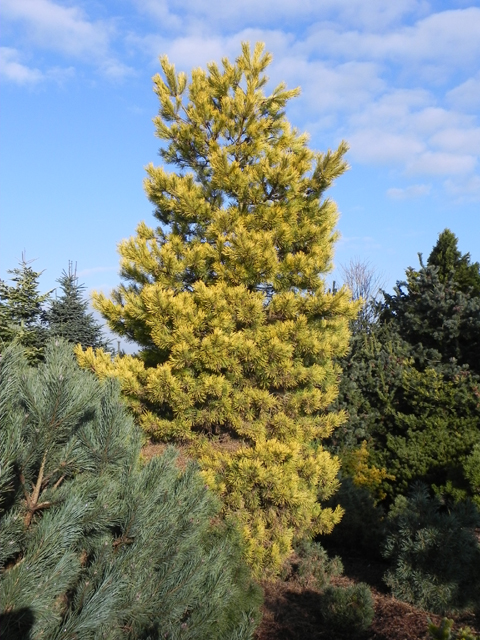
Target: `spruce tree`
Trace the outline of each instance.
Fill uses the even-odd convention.
[[[101,376],[119,376],[124,394],[147,434],[156,440],[181,442],[200,463],[206,482],[223,497],[225,514],[241,521],[249,561],[258,573],[276,571],[291,551],[293,539],[329,531],[341,518],[341,509],[323,508],[321,503],[335,492],[338,463],[320,444],[344,419],[343,413],[326,412],[337,393],[339,370],[333,359],[348,349],[348,323],[359,307],[350,301],[347,289],[328,293],[323,276],[331,267],[338,213],[335,204],[323,194],[346,169],[344,141],[335,152],[315,153],[307,147],[307,136],[292,128],[285,115],[285,104],[300,92],[280,85],[269,95],[264,93],[271,56],[258,43],[252,53],[246,43],[234,64],[223,58],[223,69],[211,62],[207,70],[193,69],[190,83],[164,56],[161,60],[163,75],[154,77],[154,89],[160,101],[159,115],[155,120],[156,134],[164,142],[159,155],[177,170],[169,173],[162,167],[148,166],[145,190],[155,209],[158,227],[140,223],[135,236],[119,244],[123,282],[110,298],[96,293],[94,303],[113,330],[141,346],[138,357],[126,356],[113,361],[101,352],[76,350],[80,364]]]
[[[101,326],[88,311],[88,303],[83,297],[84,285],[79,284],[76,272],[70,262],[68,272],[64,271],[58,280],[61,290],[61,295],[52,300],[50,307],[46,313],[46,317],[51,335],[65,338],[70,342],[76,344],[80,343],[84,347],[101,348],[108,349],[109,345],[103,336]]]
[[[455,281],[459,290],[465,293],[469,293],[473,296],[480,296],[480,263],[471,263],[469,253],[462,255],[458,248],[458,238],[449,229],[445,229],[439,236],[438,240],[431,252],[428,258],[427,265],[438,268],[438,276],[441,282],[444,283],[451,279]]]
[[[406,271],[407,281],[398,282],[393,294],[385,293],[380,316],[381,320],[387,323],[391,322],[394,329],[400,337],[416,348],[419,361],[424,358],[437,359],[446,364],[454,360],[461,365],[467,365],[475,373],[480,374],[480,296],[473,296],[469,291],[463,292],[452,273],[446,281],[442,282],[435,266],[424,266],[421,262],[421,268],[417,271],[410,267]]]
[[[206,488],[194,464],[179,468],[173,448],[146,464],[140,458],[142,438],[120,400],[118,385],[112,380],[102,384],[90,373],[79,369],[68,342],[47,343],[45,362],[37,368],[30,368],[16,346],[9,347],[3,354],[0,366],[0,569],[0,623],[2,640],[24,638],[35,640],[113,639],[204,638],[237,640],[251,638],[258,617],[259,589],[252,584],[242,558],[239,537],[234,529],[218,525],[219,500]]]
[[[0,281],[0,344],[7,345],[15,340],[27,349],[27,355],[31,362],[37,362],[42,359],[44,346],[48,336],[48,330],[46,322],[44,305],[49,300],[51,291],[40,295],[39,288],[39,278],[42,272],[36,272],[22,254],[22,259],[19,267],[7,272],[12,275],[11,281],[15,284],[10,286],[4,281]]]

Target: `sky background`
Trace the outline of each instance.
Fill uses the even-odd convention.
[[[447,226],[458,236],[460,249],[480,261],[480,2],[405,0],[241,0],[127,0],[105,1],[1,0],[0,9],[2,28],[0,47],[1,112],[0,125],[0,187],[1,191],[0,278],[8,279],[7,270],[16,267],[23,253],[41,275],[41,291],[50,290],[71,259],[86,290],[110,290],[119,284],[117,242],[133,234],[141,219],[153,225],[152,206],[143,193],[144,168],[148,163],[161,164],[152,119],[159,109],[150,78],[161,69],[157,57],[166,53],[180,72],[239,55],[241,41],[263,41],[275,57],[269,70],[270,88],[284,80],[290,88],[301,86],[301,96],[288,104],[287,116],[296,127],[310,134],[310,147],[323,152],[345,139],[351,147],[347,157],[351,168],[327,194],[337,202],[340,212],[334,270],[327,279],[341,281],[340,267],[355,258],[369,262],[384,279],[387,291],[403,278],[406,267],[418,265],[417,252],[428,255],[440,232]]]

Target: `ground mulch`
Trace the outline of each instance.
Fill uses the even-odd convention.
[[[344,576],[332,579],[332,585],[345,586],[360,582],[366,582],[371,588],[374,602],[375,614],[372,624],[367,631],[359,633],[333,631],[323,624],[320,611],[320,592],[311,585],[300,585],[295,580],[268,582],[262,583],[265,598],[263,608],[263,618],[255,636],[256,640],[393,640],[429,640],[428,625],[429,619],[436,624],[440,623],[441,617],[422,610],[393,598],[381,580],[385,567],[382,562],[369,561],[359,557],[352,556],[341,559],[344,565]],[[454,630],[467,625],[478,633],[478,622],[472,613],[455,617]]]

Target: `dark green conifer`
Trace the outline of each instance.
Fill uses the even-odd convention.
[[[443,614],[453,611],[477,606],[480,601],[480,547],[474,530],[480,523],[479,513],[469,501],[454,505],[448,511],[443,508],[440,500],[436,497],[431,498],[427,487],[417,483],[407,497],[399,496],[392,507],[388,520],[388,532],[383,555],[391,562],[391,568],[385,575],[385,580],[396,597],[433,612]]]
[[[80,343],[84,349],[88,347],[108,349],[108,343],[102,335],[102,327],[95,319],[92,313],[88,313],[88,303],[83,297],[84,285],[79,283],[75,270],[70,262],[68,272],[64,271],[58,280],[61,290],[61,295],[52,301],[51,305],[46,314],[46,318],[52,335],[62,337],[74,344]]]
[[[0,540],[1,640],[27,638],[32,640],[115,639],[199,638],[246,639],[252,635],[258,609],[258,590],[254,588],[240,559],[241,551],[235,530],[214,524],[220,505],[204,484],[193,463],[182,471],[176,462],[176,452],[169,448],[164,455],[143,465],[139,456],[142,439],[120,401],[117,385],[111,380],[103,384],[75,364],[70,344],[63,341],[46,344],[45,361],[36,369],[30,367],[15,344],[4,351],[0,367]]]
[[[12,275],[11,281],[15,284],[10,286],[4,281],[0,281],[0,344],[8,344],[15,340],[26,349],[26,354],[31,362],[38,362],[42,357],[44,346],[48,336],[48,332],[45,318],[44,305],[50,297],[51,291],[44,294],[39,294],[39,278],[42,272],[36,272],[23,255],[20,266],[7,272]]]
[[[406,269],[407,281],[397,282],[393,295],[385,293],[380,317],[383,322],[391,322],[396,333],[416,349],[419,358],[428,357],[433,360],[437,359],[446,364],[454,360],[461,365],[468,365],[472,371],[480,375],[480,297],[463,292],[453,277],[442,282],[435,267],[424,267],[422,263],[418,272],[411,268]],[[437,353],[424,353],[433,350]]]
[[[457,500],[467,496],[474,499],[478,484],[471,451],[480,441],[480,297],[472,295],[472,288],[462,289],[455,279],[455,272],[449,269],[447,278],[442,281],[439,266],[424,266],[421,261],[419,270],[408,268],[405,282],[398,282],[393,294],[384,293],[384,301],[379,306],[378,320],[351,337],[351,351],[340,361],[344,373],[335,410],[342,409],[348,412],[350,420],[332,435],[329,449],[345,458],[365,440],[368,445],[371,463],[395,476],[395,481],[385,479],[383,487],[390,497],[405,493],[415,480],[422,480],[438,492],[450,494]],[[441,236],[443,246],[453,234],[444,232]]]
[[[457,284],[457,288],[465,293],[469,293],[473,296],[480,296],[480,263],[476,262],[471,264],[469,253],[462,255],[458,248],[458,239],[449,229],[445,229],[439,236],[438,240],[431,252],[427,262],[428,266],[433,266],[438,268],[438,275],[441,282],[444,283],[453,278]]]
[[[466,368],[453,363],[442,364],[439,357],[419,359],[416,347],[401,339],[391,325],[378,327],[371,334],[360,337],[354,342],[351,354],[345,360],[339,396],[336,407],[348,411],[350,420],[333,435],[330,444],[331,450],[343,457],[367,440],[371,464],[378,468],[383,468],[396,479],[385,479],[381,485],[388,496],[404,494],[414,480],[421,480],[441,491],[447,491],[456,497],[473,496],[475,483],[469,480],[464,466],[475,444],[480,442],[480,404],[479,400],[480,378]]]

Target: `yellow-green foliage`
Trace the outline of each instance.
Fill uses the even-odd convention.
[[[386,497],[386,493],[382,489],[382,484],[384,480],[395,480],[395,476],[388,474],[384,467],[379,468],[374,465],[369,464],[370,453],[367,448],[367,443],[365,439],[357,449],[349,450],[342,456],[342,468],[343,472],[351,477],[355,485],[366,488],[378,500],[382,500]]]
[[[258,43],[252,54],[246,43],[234,65],[224,58],[222,71],[212,62],[207,70],[193,69],[187,97],[187,78],[162,57],[163,76],[153,78],[161,109],[155,121],[158,136],[166,142],[160,153],[166,162],[177,166],[177,174],[149,165],[145,187],[161,226],[154,229],[140,222],[136,236],[120,243],[122,283],[110,298],[95,293],[94,302],[113,330],[141,345],[139,355],[111,358],[106,353],[76,350],[79,362],[101,376],[118,376],[123,392],[147,434],[154,440],[182,443],[200,463],[206,482],[224,498],[225,515],[241,521],[250,562],[258,573],[278,570],[295,538],[329,531],[341,519],[341,509],[322,509],[321,502],[336,492],[338,464],[319,444],[346,416],[325,411],[336,397],[339,372],[332,359],[348,350],[348,321],[358,310],[345,289],[329,294],[322,277],[331,267],[337,212],[335,204],[322,196],[334,179],[346,170],[344,142],[337,151],[320,154],[307,149],[307,136],[291,128],[283,112],[287,100],[299,94],[280,85],[267,97],[262,90],[271,56]]]

